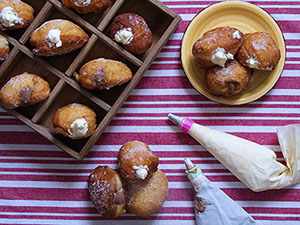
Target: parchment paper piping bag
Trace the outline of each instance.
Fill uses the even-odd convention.
[[[200,125],[188,118],[183,118],[169,113],[169,119],[174,123],[180,127],[182,131],[190,135],[204,147],[233,174],[248,187],[254,191],[259,191],[271,189],[277,189],[300,182],[300,124],[295,124],[281,127],[277,129],[279,141],[284,158],[286,162],[286,166],[277,161],[276,160],[276,154],[271,150],[261,145],[235,136]]]
[[[193,164],[189,159],[185,159],[184,162],[187,169],[186,173],[195,190],[194,204],[195,214],[196,221],[198,225],[255,225],[257,224],[251,216],[245,211],[234,201],[230,198],[222,191],[218,188],[203,175],[201,169]]]

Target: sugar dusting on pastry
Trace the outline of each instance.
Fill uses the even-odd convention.
[[[58,109],[55,113],[52,120],[53,124],[53,132],[57,134],[61,134],[67,137],[74,139],[81,139],[86,138],[92,135],[96,128],[96,113],[92,109],[85,105],[77,103],[72,103]]]
[[[88,189],[90,198],[101,216],[108,217],[114,218],[119,216],[125,212],[125,192],[123,186],[123,184],[117,171],[113,169],[108,166],[99,166],[90,174],[88,182]]]
[[[58,29],[50,29],[47,34],[45,38],[45,40],[49,46],[49,48],[53,48],[53,47],[57,48],[62,46],[62,42],[60,38],[61,31]]]
[[[1,11],[0,16],[3,26],[8,27],[12,27],[16,25],[14,24],[23,24],[23,19],[19,17],[18,16],[17,12],[11,7],[7,6],[9,7],[4,7]]]
[[[100,180],[93,172],[90,176],[89,183],[89,191],[91,200],[94,202],[97,208],[99,214],[102,216],[105,214],[106,205],[108,204],[108,198],[99,198],[99,194],[100,195],[108,196],[110,189],[110,183],[107,181],[103,179]]]
[[[247,67],[256,69],[261,70],[271,70],[275,68],[278,63],[280,59],[280,50],[277,46],[275,41],[268,32],[255,32],[253,33],[247,33],[244,37],[244,41],[238,53],[237,54],[237,58],[240,63]]]
[[[127,193],[128,197],[127,208],[128,212],[134,213],[138,216],[147,217],[159,211],[161,208],[168,194],[168,183],[167,179],[165,175],[162,171],[158,170],[153,174],[153,176],[146,180],[128,184]]]
[[[0,98],[3,104],[3,107],[9,109],[13,109],[18,107],[22,107],[38,103],[44,100],[49,96],[50,90],[49,83],[42,78],[37,75],[33,74],[29,74],[25,72],[21,74],[13,77],[1,88],[0,94]]]
[[[20,92],[20,101],[25,105],[29,103],[30,103],[30,101],[32,93],[32,89],[30,87],[27,87],[23,88]]]

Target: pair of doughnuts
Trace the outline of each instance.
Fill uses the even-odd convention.
[[[237,53],[237,60],[244,66],[261,70],[271,70],[275,68],[280,58],[280,51],[272,37],[267,32],[259,32],[243,34],[242,32],[235,28],[229,27],[218,27],[203,34],[203,36],[195,42],[192,49],[192,53],[196,60],[196,64],[201,68],[206,68],[218,65],[224,67],[226,62],[234,59],[234,57]]]
[[[118,155],[118,169],[126,184],[127,196],[127,211],[133,213],[138,216],[147,217],[159,211],[168,194],[168,182],[164,173],[158,169],[159,159],[149,148],[145,143],[138,141],[132,141],[124,144],[121,148]]]
[[[90,175],[88,181],[88,188],[90,195],[92,201],[100,214],[105,217],[115,218],[123,214],[125,211],[133,213],[138,216],[147,217],[157,212],[161,207],[167,196],[168,190],[168,182],[164,173],[157,169],[158,163],[158,157],[154,155],[145,143],[137,141],[132,141],[124,144],[121,148],[118,157],[118,170],[114,170],[107,166],[98,166]],[[140,168],[139,172],[136,171]]]

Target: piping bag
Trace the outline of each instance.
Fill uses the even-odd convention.
[[[245,211],[234,201],[207,179],[202,173],[200,168],[192,163],[189,159],[185,159],[186,173],[189,179],[193,186],[196,193],[194,199],[194,204],[195,216],[197,224],[202,225],[258,225],[250,215]]]
[[[300,124],[296,124],[284,126],[277,129],[278,138],[283,155],[286,162],[286,166],[276,160],[276,154],[271,150],[259,144],[241,138],[194,123],[190,118],[183,118],[169,113],[169,119],[174,123],[179,126],[184,133],[188,133],[204,147],[220,162],[233,174],[250,189],[257,192],[260,191],[272,189],[279,189],[300,182]]]

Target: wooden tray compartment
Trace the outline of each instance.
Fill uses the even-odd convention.
[[[23,0],[23,2],[27,3],[33,7],[35,11],[34,14],[35,18],[36,17],[42,8],[44,6],[45,2],[44,0]],[[19,39],[20,39],[23,34],[26,30],[26,28],[22,29],[21,29],[9,31],[10,30],[5,31],[6,33],[12,37],[13,37],[18,40]]]
[[[87,53],[85,57],[80,64],[77,64],[75,71],[78,72],[83,65],[88,62],[95,59],[102,58],[116,60],[122,62],[128,66],[131,70],[134,76],[138,70],[139,67],[135,65],[122,56],[117,52],[113,50],[108,46],[101,40],[97,37],[92,46],[91,45],[91,50]],[[112,106],[120,95],[124,89],[128,84],[129,83],[125,83],[125,84],[118,86],[116,86],[108,90],[96,90],[90,91],[92,94]],[[74,75],[70,76],[74,79]]]
[[[20,51],[18,49],[17,52],[13,59],[11,63],[7,65],[6,71],[2,73],[0,77],[0,84],[1,88],[6,82],[7,84],[8,80],[17,75],[21,74],[25,71],[29,73],[36,74],[38,75],[48,82],[51,90],[55,87],[59,80],[59,78],[49,71],[42,65],[32,59]],[[18,112],[28,118],[31,119],[35,114],[43,103],[40,103],[26,107],[22,107],[15,109]]]
[[[53,130],[53,126],[52,119],[56,111],[60,108],[69,104],[74,103],[84,104],[96,112],[97,116],[97,126],[99,125],[107,113],[106,111],[89,99],[83,95],[75,89],[68,84],[64,84],[59,93],[55,97],[55,98],[49,106],[40,121],[39,124],[45,127],[51,131]],[[67,146],[75,151],[79,153],[84,146],[88,142],[88,138],[80,140],[73,140],[69,138],[65,137],[61,135],[54,135],[55,138],[59,140]],[[96,136],[96,133],[92,134]]]
[[[116,2],[116,0],[113,0],[112,3],[111,7],[110,7],[102,13],[95,13],[81,14],[77,13],[77,11],[73,9],[70,9],[61,4],[64,11],[65,10],[71,10],[79,16],[84,20],[91,24],[92,26],[96,27],[100,26],[99,25],[103,20],[103,19],[110,10],[114,5]]]
[[[167,28],[169,27],[173,20],[172,16],[167,14],[158,7],[151,1],[143,1],[129,0],[125,0],[115,15],[116,16],[120,14],[127,13],[135,13],[141,15],[145,20],[152,33],[152,41],[153,39],[152,45],[150,49],[146,52],[144,54],[136,55],[140,60],[144,61],[148,55],[152,53],[151,49],[157,45],[157,43],[163,35]],[[105,34],[110,37],[110,27],[113,19],[113,17],[108,25],[105,29]]]
[[[65,72],[69,67],[77,56],[80,53],[81,49],[77,49],[77,50],[67,54],[55,56],[47,57],[40,57],[44,60],[48,62],[53,66],[63,72]],[[92,34],[83,27],[78,24],[70,18],[58,10],[53,7],[51,11],[47,17],[45,17],[36,24],[37,26],[38,27],[44,23],[44,22],[56,19],[61,19],[68,20],[76,24],[82,28],[88,35],[90,38]],[[29,38],[28,38],[25,44],[26,47],[32,50],[33,49],[30,44],[29,42]]]
[[[77,159],[81,159],[85,156],[100,137],[105,128],[134,88],[137,84],[160,50],[177,27],[181,19],[180,17],[157,0],[142,0],[138,1],[128,0],[115,0],[113,5],[102,14],[91,13],[86,15],[77,14],[74,10],[66,8],[57,0],[44,0],[40,1],[28,0],[24,0],[36,9],[35,19],[31,25],[26,29],[21,30],[16,33],[8,32],[0,32],[9,39],[10,44],[13,48],[10,53],[8,59],[0,65],[0,85],[3,86],[6,81],[12,76],[25,72],[29,72],[38,74],[46,79],[49,83],[51,87],[51,92],[49,97],[45,101],[31,107],[7,111],[71,155]],[[44,22],[56,18],[71,20],[85,30],[90,38],[87,44],[82,48],[74,52],[65,55],[53,57],[39,57],[34,55],[31,50],[32,48],[29,44],[29,39],[32,32]],[[129,82],[120,86],[114,87],[107,91],[91,91],[83,88],[73,79],[72,74],[77,71],[87,62],[101,57],[121,61],[130,67],[133,73],[133,79]],[[109,37],[109,30],[110,24],[114,16],[126,12],[134,12],[143,16],[148,24],[153,34],[153,43],[150,49],[144,54],[137,56],[133,55]],[[83,140],[74,140],[58,135],[52,133],[53,126],[52,119],[55,112],[61,107],[74,102],[85,104],[94,110],[97,114],[97,126],[96,130],[91,137]]]

